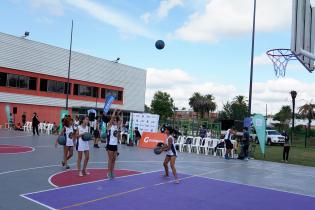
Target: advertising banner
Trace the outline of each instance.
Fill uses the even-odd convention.
[[[166,134],[161,133],[157,133],[143,132],[139,143],[139,147],[144,148],[148,148],[152,149],[156,147],[156,145],[160,142],[165,143],[167,136]]]

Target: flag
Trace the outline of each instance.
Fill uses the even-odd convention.
[[[264,116],[260,114],[255,114],[253,118],[253,124],[255,128],[256,132],[260,145],[260,147],[262,154],[265,154],[265,150],[266,136],[266,121]]]
[[[115,97],[111,95],[109,96],[105,99],[105,102],[103,110],[103,114],[106,115],[110,109],[111,106],[113,101],[114,101]]]
[[[133,121],[132,123],[133,119],[133,113],[130,113],[129,126],[129,144],[131,139],[132,142],[134,142],[133,129]]]

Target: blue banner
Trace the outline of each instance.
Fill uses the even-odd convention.
[[[260,145],[260,147],[262,154],[265,154],[266,135],[266,121],[264,116],[260,114],[255,114],[253,118],[253,124],[255,128],[256,132],[256,134],[258,138]]]
[[[243,127],[250,128],[252,124],[252,118],[250,117],[248,117],[244,119],[244,123]]]
[[[115,97],[111,95],[109,96],[105,99],[105,102],[103,110],[103,115],[106,115],[110,109],[111,106],[113,101],[114,101]]]

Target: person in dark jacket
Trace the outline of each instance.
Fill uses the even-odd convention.
[[[285,137],[285,141],[283,147],[283,162],[288,162],[289,153],[290,149],[290,145],[289,136],[287,132],[286,131],[281,134]]]
[[[135,146],[139,145],[138,144],[138,142],[141,138],[141,135],[138,129],[138,127],[135,127],[134,135],[135,133],[134,137],[135,135]]]
[[[35,135],[35,130],[37,134],[39,136],[38,126],[40,122],[38,118],[38,114],[37,116],[36,112],[33,113],[32,121],[33,135]]]

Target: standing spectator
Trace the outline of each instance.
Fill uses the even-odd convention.
[[[34,134],[35,136],[35,130],[37,134],[39,137],[38,126],[40,122],[38,118],[38,116],[35,111],[33,114],[32,121],[33,136]]]
[[[290,145],[288,133],[286,131],[282,134],[285,138],[285,142],[283,148],[283,161],[288,162],[289,153],[290,149]]]
[[[138,127],[135,127],[134,135],[135,137],[135,146],[137,146],[138,142],[141,138],[141,135],[138,129]]]
[[[201,138],[205,138],[207,134],[207,131],[205,127],[207,126],[203,125],[200,129],[199,131],[199,135]]]
[[[100,122],[99,117],[96,117],[94,124],[94,134],[93,132],[94,138],[94,148],[99,148],[98,141],[99,143],[100,135]]]
[[[232,137],[232,136],[236,134],[236,132],[233,126],[232,128],[228,129],[225,135],[224,141],[225,141],[226,150],[225,159],[230,159],[231,153],[232,148],[233,150],[233,145],[231,141]]]
[[[27,113],[23,112],[22,117],[22,125],[23,127],[26,123],[26,114]]]
[[[248,130],[247,126],[246,128],[245,126],[243,129],[243,147],[244,157],[247,161],[249,156],[248,154],[248,152],[250,141],[249,143],[250,136]]]

